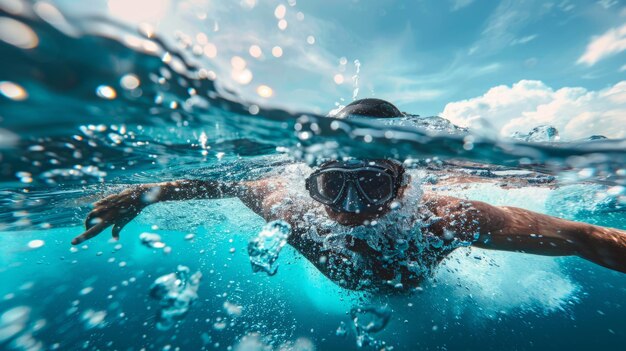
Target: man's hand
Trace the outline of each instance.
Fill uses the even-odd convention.
[[[519,208],[504,206],[494,206],[478,201],[463,200],[451,197],[426,194],[424,196],[426,206],[442,220],[434,225],[443,236],[445,228],[458,233],[479,231],[480,236],[473,246],[490,249],[523,252],[533,254],[553,256],[564,256],[575,255],[611,269],[626,273],[626,231],[562,219]]]
[[[159,192],[159,187],[151,187],[144,185],[125,190],[118,194],[111,195],[95,203],[94,208],[88,215],[85,221],[85,225],[86,231],[72,240],[72,244],[76,245],[97,235],[113,224],[112,235],[115,240],[119,240],[119,235],[123,227],[138,215],[142,209],[153,202],[149,195],[155,191]]]
[[[123,191],[118,194],[111,195],[95,203],[94,208],[88,215],[85,221],[86,231],[72,240],[72,244],[76,245],[97,235],[113,224],[112,233],[113,238],[117,240],[123,227],[139,214],[146,206],[163,201],[202,199],[215,199],[229,197],[236,197],[246,193],[246,187],[239,183],[227,183],[209,180],[179,180],[166,182],[140,185]],[[241,199],[249,202],[245,196]]]

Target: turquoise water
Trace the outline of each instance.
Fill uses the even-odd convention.
[[[427,174],[472,173],[487,183],[438,187],[439,191],[459,197],[524,208],[569,219],[625,229],[624,194],[626,156],[624,140],[592,140],[552,143],[551,132],[538,130],[535,138],[499,139],[484,129],[482,134],[454,128],[441,119],[408,118],[391,125],[373,121],[338,121],[311,113],[297,113],[249,103],[220,89],[207,70],[187,59],[187,50],[149,37],[116,22],[99,18],[73,19],[64,24],[42,20],[39,15],[23,16],[2,11],[2,18],[17,20],[38,34],[38,47],[29,50],[0,42],[0,81],[19,84],[28,96],[5,87],[0,98],[0,205],[0,348],[10,350],[60,349],[119,350],[263,350],[267,349],[328,350],[357,349],[358,334],[350,311],[371,308],[390,319],[380,331],[370,333],[375,347],[398,350],[521,349],[621,349],[626,338],[626,276],[573,257],[557,258],[463,248],[454,252],[417,293],[406,296],[364,294],[340,289],[288,246],[280,253],[278,274],[253,273],[246,247],[266,223],[236,200],[196,201],[152,205],[124,229],[120,242],[109,241],[109,230],[75,248],[69,241],[82,231],[82,221],[95,200],[133,184],[186,178],[231,180],[258,179],[294,162],[317,163],[321,158],[343,156],[394,157]],[[181,265],[201,274],[195,298],[170,328],[159,327],[160,302],[150,294],[156,279],[178,271]],[[138,237],[146,232],[159,234],[165,247],[146,247]],[[523,179],[524,187],[502,187]],[[142,40],[141,49],[128,44]],[[134,87],[130,74],[141,84]]]

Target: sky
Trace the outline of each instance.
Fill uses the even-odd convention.
[[[599,133],[614,138],[626,138],[626,0],[431,0],[398,1],[394,0],[229,0],[96,0],[88,4],[67,0],[56,0],[56,4],[66,13],[78,14],[101,12],[133,24],[150,23],[161,36],[188,43],[189,57],[214,72],[220,85],[237,92],[241,99],[263,105],[325,114],[339,104],[344,105],[356,98],[376,97],[389,100],[403,111],[424,116],[439,115],[463,126],[484,125],[484,120],[505,136],[517,131],[526,132],[540,124],[553,124],[565,139],[576,139]]]

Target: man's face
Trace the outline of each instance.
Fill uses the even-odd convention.
[[[325,163],[307,179],[307,187],[313,199],[324,204],[328,215],[342,225],[360,225],[367,221],[370,221],[388,212],[390,203],[397,196],[403,172],[402,166],[398,162],[387,160],[350,160],[348,161],[334,161]]]

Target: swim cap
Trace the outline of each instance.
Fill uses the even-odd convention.
[[[389,102],[379,99],[371,98],[367,98],[354,101],[346,106],[333,117],[339,118],[348,118],[352,116],[360,116],[382,118],[391,118],[404,116],[399,109]]]

